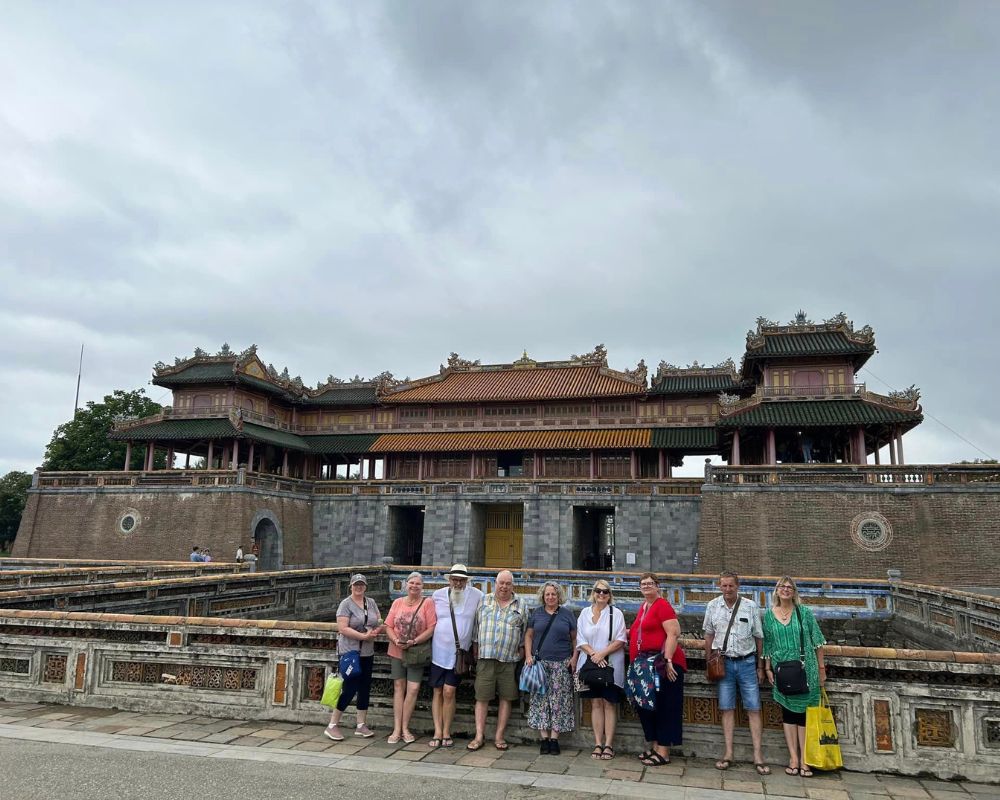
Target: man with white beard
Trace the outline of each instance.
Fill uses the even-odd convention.
[[[432,748],[454,746],[451,729],[456,707],[456,690],[461,678],[455,671],[457,649],[471,650],[476,615],[484,593],[474,587],[468,586],[469,574],[464,564],[454,564],[448,574],[449,586],[436,590],[432,595],[438,620],[432,639],[432,654],[429,681],[433,691],[432,712],[435,729],[434,736],[427,744]]]

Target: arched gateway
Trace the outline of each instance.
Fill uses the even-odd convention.
[[[258,570],[265,571],[280,570],[283,563],[283,538],[279,522],[273,513],[269,511],[261,511],[256,514],[251,524],[251,531],[255,550],[258,556]]]

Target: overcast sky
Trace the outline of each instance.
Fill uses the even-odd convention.
[[[844,310],[857,326],[872,324],[879,351],[859,377],[876,391],[920,386],[925,410],[971,443],[929,418],[904,440],[910,463],[1000,457],[996,304],[1000,298],[1000,4],[991,2],[505,2],[46,2],[1,1],[0,40],[0,471],[35,468],[55,427],[71,416],[80,343],[86,342],[81,402],[140,386],[164,404],[170,393],[148,384],[154,361],[256,343],[262,358],[314,385],[329,375],[432,375],[452,351],[488,362],[565,358],[605,342],[613,368],[738,359],[758,315],[787,323],[801,307],[817,322]]]

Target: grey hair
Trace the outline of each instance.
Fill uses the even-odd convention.
[[[423,583],[423,578],[421,573],[417,571],[413,571],[406,577],[406,584],[410,580],[414,578],[419,578]]]
[[[567,600],[567,594],[565,588],[553,581],[546,581],[539,589],[536,595],[537,600],[540,606],[544,606],[544,598],[545,590],[550,586],[556,589],[559,603],[559,605],[564,605]]]

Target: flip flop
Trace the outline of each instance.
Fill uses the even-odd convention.
[[[807,767],[802,767],[804,768],[800,768],[800,776],[807,778],[813,777],[813,771]]]
[[[654,767],[666,765],[670,763],[669,759],[665,759],[658,753],[654,752],[647,758],[640,761],[646,766]]]
[[[428,741],[428,748],[435,749],[441,746],[441,740],[437,738],[433,738]]]
[[[467,750],[472,751],[477,751],[481,749],[484,745],[484,740],[480,739],[475,739],[467,744]]]
[[[495,748],[499,751],[507,751],[509,748],[509,744],[505,741],[502,740],[495,742]]]
[[[450,737],[446,737],[441,740],[441,746],[444,748],[452,748],[454,745],[454,740]]]
[[[415,742],[417,737],[411,733],[404,733],[402,736],[402,741],[407,744]]]
[[[653,754],[653,750],[644,750],[638,757],[639,760],[642,761],[649,758]]]
[[[401,736],[390,735],[387,739],[387,743],[391,745],[398,744],[401,740]]]
[[[785,774],[792,776],[799,776],[799,767],[785,767]]]
[[[715,768],[721,771],[728,770],[733,762],[728,759],[723,759],[715,762]]]
[[[761,763],[755,763],[754,767],[758,775],[765,776],[771,774],[771,769],[767,764]]]

